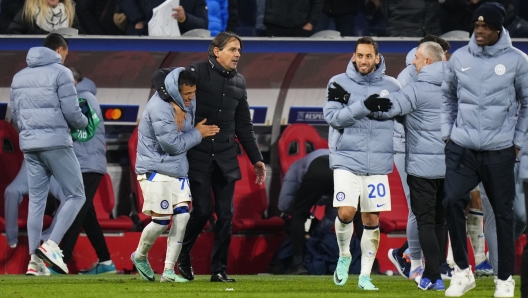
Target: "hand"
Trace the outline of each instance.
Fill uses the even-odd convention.
[[[261,161],[255,163],[254,166],[256,176],[256,180],[255,183],[259,185],[262,185],[266,178],[266,169],[265,164]]]
[[[81,108],[81,112],[84,114],[87,114],[89,110],[87,103],[88,102],[84,100],[80,102],[79,103],[79,107]]]
[[[135,29],[140,30],[144,28],[144,25],[142,21],[139,22],[135,24]]]
[[[185,11],[183,7],[181,6],[177,7],[172,9],[173,11],[172,17],[176,19],[177,21],[181,23],[185,21],[186,19]]]
[[[180,108],[181,107],[176,104],[177,103],[171,102],[170,103],[174,110],[175,114],[175,115],[174,119],[178,127],[178,131],[181,131],[183,127],[187,114],[187,113]]]
[[[304,30],[309,31],[313,31],[313,25],[310,23],[305,24],[302,28]]]
[[[203,138],[216,135],[220,130],[217,125],[205,125],[205,123],[207,120],[205,117],[203,120],[199,122],[196,126],[196,128],[201,134],[202,138]]]
[[[387,98],[380,98],[378,94],[372,94],[364,101],[365,107],[371,111],[372,112],[387,112],[392,106],[392,102]]]
[[[339,102],[343,104],[348,105],[348,103],[350,95],[340,84],[333,82],[332,85],[336,88],[331,88],[331,86],[328,90],[328,101],[334,101]]]

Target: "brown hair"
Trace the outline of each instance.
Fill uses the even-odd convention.
[[[229,31],[225,31],[220,33],[214,38],[209,46],[208,51],[208,56],[212,58],[216,58],[215,54],[214,53],[214,47],[219,48],[220,51],[224,49],[224,48],[227,44],[232,38],[236,38],[240,43],[241,49],[242,47],[242,41],[240,37],[234,33]]]

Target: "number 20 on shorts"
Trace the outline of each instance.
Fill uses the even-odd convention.
[[[382,198],[385,197],[386,193],[386,189],[384,184],[382,183],[380,183],[376,185],[374,184],[368,184],[367,187],[369,191],[369,195],[368,198],[370,199],[374,199],[378,197]]]

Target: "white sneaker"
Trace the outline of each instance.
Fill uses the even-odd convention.
[[[28,265],[28,268],[26,274],[28,276],[50,276],[50,272],[49,270],[42,261],[38,262],[30,261]]]
[[[495,289],[494,297],[514,297],[515,282],[510,275],[508,279],[504,281],[499,279],[496,280],[495,285],[496,291]]]
[[[453,276],[452,276],[449,288],[446,290],[445,295],[447,297],[459,297],[461,296],[476,286],[474,276],[471,270],[471,266],[463,270],[462,270],[456,265]]]
[[[56,244],[52,243],[48,240],[48,241],[43,243],[34,253],[45,262],[51,266],[51,269],[58,273],[63,274],[68,274],[68,269],[62,258],[63,257],[62,250],[60,250]]]

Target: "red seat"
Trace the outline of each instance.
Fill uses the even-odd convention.
[[[136,127],[132,133],[129,139],[128,144],[128,149],[130,164],[130,171],[129,178],[130,176],[131,193],[134,197],[136,205],[137,215],[144,226],[150,222],[151,218],[143,213],[142,212],[142,208],[144,200],[143,196],[135,170],[138,138],[138,127]]]
[[[0,119],[0,169],[2,169],[0,172],[0,231],[5,231],[4,210],[4,194],[7,187],[14,179],[20,169],[23,160],[23,156],[19,146],[19,136],[15,129],[9,122]]]
[[[101,180],[93,201],[99,224],[103,230],[120,231],[127,231],[131,229],[133,224],[132,220],[128,217],[123,215],[115,219],[111,219],[111,214],[114,207],[115,201],[115,197],[111,179],[108,173],[106,173]]]
[[[9,122],[0,119],[0,139],[1,143],[0,152],[0,179],[0,218],[0,231],[5,231],[5,221],[3,217],[4,215],[5,200],[4,196],[5,190],[10,183],[14,180],[20,169],[24,158],[19,145],[19,134]],[[28,208],[29,197],[25,196],[19,207],[18,222],[19,228],[24,229],[27,227]],[[44,229],[50,226],[52,221],[52,217],[46,215],[44,218]]]
[[[239,149],[238,160],[241,172],[242,179],[236,182],[235,186],[234,203],[233,232],[258,231],[279,231],[283,229],[284,221],[280,218],[276,216],[267,219],[263,219],[264,212],[266,211],[268,205],[268,201],[264,184],[260,185],[255,184],[255,176],[254,167],[251,163],[241,145],[237,140],[237,145]]]
[[[399,173],[395,165],[393,168],[393,172],[388,176],[391,194],[391,211],[387,212],[382,212],[380,215],[380,228],[382,232],[386,233],[398,231],[404,231],[406,230],[408,215],[408,208],[406,199]]]
[[[312,151],[319,149],[328,149],[328,141],[320,136],[316,129],[312,126],[308,124],[291,124],[283,132],[278,142],[278,146],[281,169],[281,182],[284,175],[292,164],[297,160],[305,156]]]

